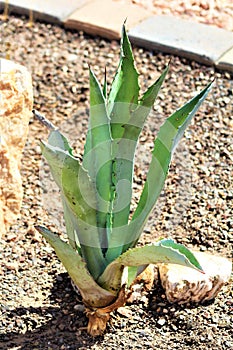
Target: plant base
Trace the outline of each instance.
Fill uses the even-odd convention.
[[[102,335],[106,329],[107,323],[109,321],[111,312],[118,309],[120,307],[124,306],[126,302],[132,298],[133,294],[133,285],[141,283],[141,291],[148,291],[152,288],[154,280],[155,274],[153,265],[148,265],[143,272],[139,275],[137,277],[129,289],[127,289],[126,285],[123,285],[115,301],[111,304],[101,308],[95,307],[97,308],[91,307],[83,300],[83,302],[86,307],[85,311],[88,318],[88,322],[87,331],[93,337]],[[72,285],[75,291],[78,292],[78,289],[73,282]]]
[[[86,307],[85,311],[88,318],[89,319],[87,328],[87,332],[93,337],[102,335],[106,328],[108,320],[109,322],[110,317],[110,313],[117,309],[125,304],[127,298],[127,294],[125,286],[124,285],[121,289],[115,302],[112,304],[103,308],[92,308]]]
[[[152,288],[155,277],[155,271],[153,265],[148,265],[137,277],[128,289],[125,283],[120,290],[118,295],[113,303],[104,307],[91,307],[83,298],[83,302],[85,306],[85,312],[88,319],[87,333],[94,337],[102,335],[106,329],[107,323],[109,321],[111,312],[118,309],[120,307],[124,306],[127,301],[132,302],[138,298],[134,296],[134,286],[140,284],[140,295],[144,291],[148,291]],[[72,287],[76,293],[81,294],[78,288],[72,280],[71,281]],[[103,299],[100,304],[104,305],[103,304]]]

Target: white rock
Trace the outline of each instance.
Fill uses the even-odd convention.
[[[5,233],[9,225],[12,224],[19,214],[23,195],[22,184],[20,174],[20,165],[22,156],[22,152],[25,144],[28,131],[29,121],[32,115],[33,95],[31,75],[26,68],[11,61],[0,58],[0,68],[1,72],[0,77],[0,162],[0,234]]]
[[[85,306],[82,304],[78,304],[74,306],[74,310],[80,312],[84,312],[85,310]]]
[[[180,304],[191,302],[201,302],[213,299],[217,295],[221,288],[230,278],[232,267],[232,262],[226,258],[202,252],[193,252],[205,272],[205,275],[193,269],[175,264],[159,264],[159,272],[162,286],[165,290],[166,297],[170,303],[176,302]]]
[[[166,319],[164,318],[159,318],[157,322],[158,324],[158,325],[162,326],[166,323]]]

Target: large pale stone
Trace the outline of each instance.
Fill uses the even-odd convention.
[[[0,58],[0,148],[0,235],[6,231],[10,224],[12,224],[19,214],[23,195],[22,184],[20,174],[20,168],[22,153],[26,140],[28,130],[29,120],[32,115],[33,95],[31,75],[26,68],[11,61]]]
[[[231,274],[232,264],[228,259],[207,253],[199,252],[193,252],[205,272],[205,275],[191,268],[173,264],[159,264],[159,272],[162,286],[165,290],[166,297],[170,303],[176,302],[180,304],[191,302],[201,302],[213,299],[217,295],[221,288],[229,279]]]

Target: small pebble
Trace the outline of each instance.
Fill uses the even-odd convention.
[[[157,324],[161,326],[162,326],[166,323],[166,319],[164,318],[160,318],[159,320],[158,318]]]

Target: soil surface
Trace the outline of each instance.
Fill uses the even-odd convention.
[[[177,305],[168,303],[158,280],[149,294],[142,295],[140,299],[113,314],[104,336],[94,339],[88,336],[85,329],[87,322],[80,298],[72,289],[69,278],[50,247],[34,228],[34,224],[42,224],[57,232],[63,232],[61,215],[54,190],[43,185],[47,182],[45,165],[41,160],[39,140],[47,138],[47,131],[36,121],[31,119],[30,130],[22,161],[21,171],[24,189],[24,197],[20,219],[10,229],[7,235],[0,241],[2,254],[0,276],[1,311],[0,324],[0,349],[28,350],[47,349],[136,349],[209,349],[216,350],[233,348],[232,329],[232,294],[231,283],[227,284],[213,301],[200,305]],[[207,67],[188,60],[152,52],[134,47],[134,52],[142,90],[156,79],[170,60],[170,71],[141,137],[135,168],[133,208],[138,199],[148,166],[148,159],[155,132],[162,121],[210,81],[215,79],[214,87],[186,133],[172,164],[164,191],[156,209],[150,218],[140,244],[154,241],[159,237],[171,237],[189,247],[230,257],[233,242],[232,207],[233,192],[232,185],[232,130],[233,126],[232,107],[233,81],[228,73],[214,71],[212,67]],[[26,19],[13,17],[1,24],[3,56],[25,65],[32,72],[34,91],[34,108],[40,111],[55,124],[69,133],[71,138],[76,140],[76,151],[82,154],[88,115],[88,65],[92,67],[102,82],[106,65],[110,84],[117,66],[119,54],[119,42],[90,37],[78,32],[67,31],[60,27],[36,22],[33,27],[28,27]]]

